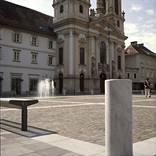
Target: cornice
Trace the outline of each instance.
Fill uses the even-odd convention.
[[[40,53],[49,54],[55,56],[55,49],[53,49],[50,51],[45,51],[47,50],[43,51],[39,49],[41,48],[34,49],[22,47],[16,46],[14,46],[10,44],[5,44],[1,43],[1,47],[8,47],[14,49],[16,49],[20,51],[25,50],[32,52],[32,51],[36,51]]]
[[[8,25],[2,24],[0,22],[0,28],[4,28],[15,31],[18,31],[22,33],[25,32],[23,33],[34,34],[38,36],[44,36],[44,37],[56,39],[57,38],[56,34],[52,36],[50,33],[49,35],[41,32],[39,32],[32,30],[23,29],[16,27]]]
[[[63,26],[68,25],[72,25],[70,24],[77,25],[87,28],[89,27],[89,22],[86,22],[78,19],[72,18],[68,18],[66,19],[65,19],[56,23],[54,23],[51,27],[52,29],[56,29]]]
[[[18,69],[16,68],[26,69],[39,70],[53,71],[55,70],[55,65],[49,66],[47,66],[52,68],[46,68],[36,67],[22,66],[21,65],[17,66],[13,65],[1,64],[1,67],[5,67],[14,68]]]

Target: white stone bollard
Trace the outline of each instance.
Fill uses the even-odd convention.
[[[108,156],[131,156],[133,155],[132,134],[132,82],[133,81],[124,79],[120,80],[118,79],[116,80],[106,80],[105,83],[105,141],[106,139],[105,144],[106,150],[105,155]]]

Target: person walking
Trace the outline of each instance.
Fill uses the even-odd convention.
[[[147,97],[148,95],[150,99],[151,96],[150,91],[150,82],[148,77],[147,77],[144,84],[145,88],[145,95],[147,99]]]

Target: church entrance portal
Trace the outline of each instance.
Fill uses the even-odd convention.
[[[101,93],[105,93],[105,84],[106,76],[103,72],[100,76],[100,89]]]
[[[63,86],[63,75],[61,73],[59,76],[59,93],[62,94]]]

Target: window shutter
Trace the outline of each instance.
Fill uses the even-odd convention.
[[[1,29],[0,30],[0,40],[2,40],[3,33]]]
[[[2,48],[0,46],[0,60],[2,60]]]
[[[14,43],[15,39],[15,34],[16,33],[12,32],[12,40]]]
[[[32,36],[30,36],[30,45],[32,45]]]
[[[39,39],[40,38],[36,37],[36,45],[39,46]]]
[[[21,33],[19,37],[19,42],[22,43],[22,37],[23,37]]]

